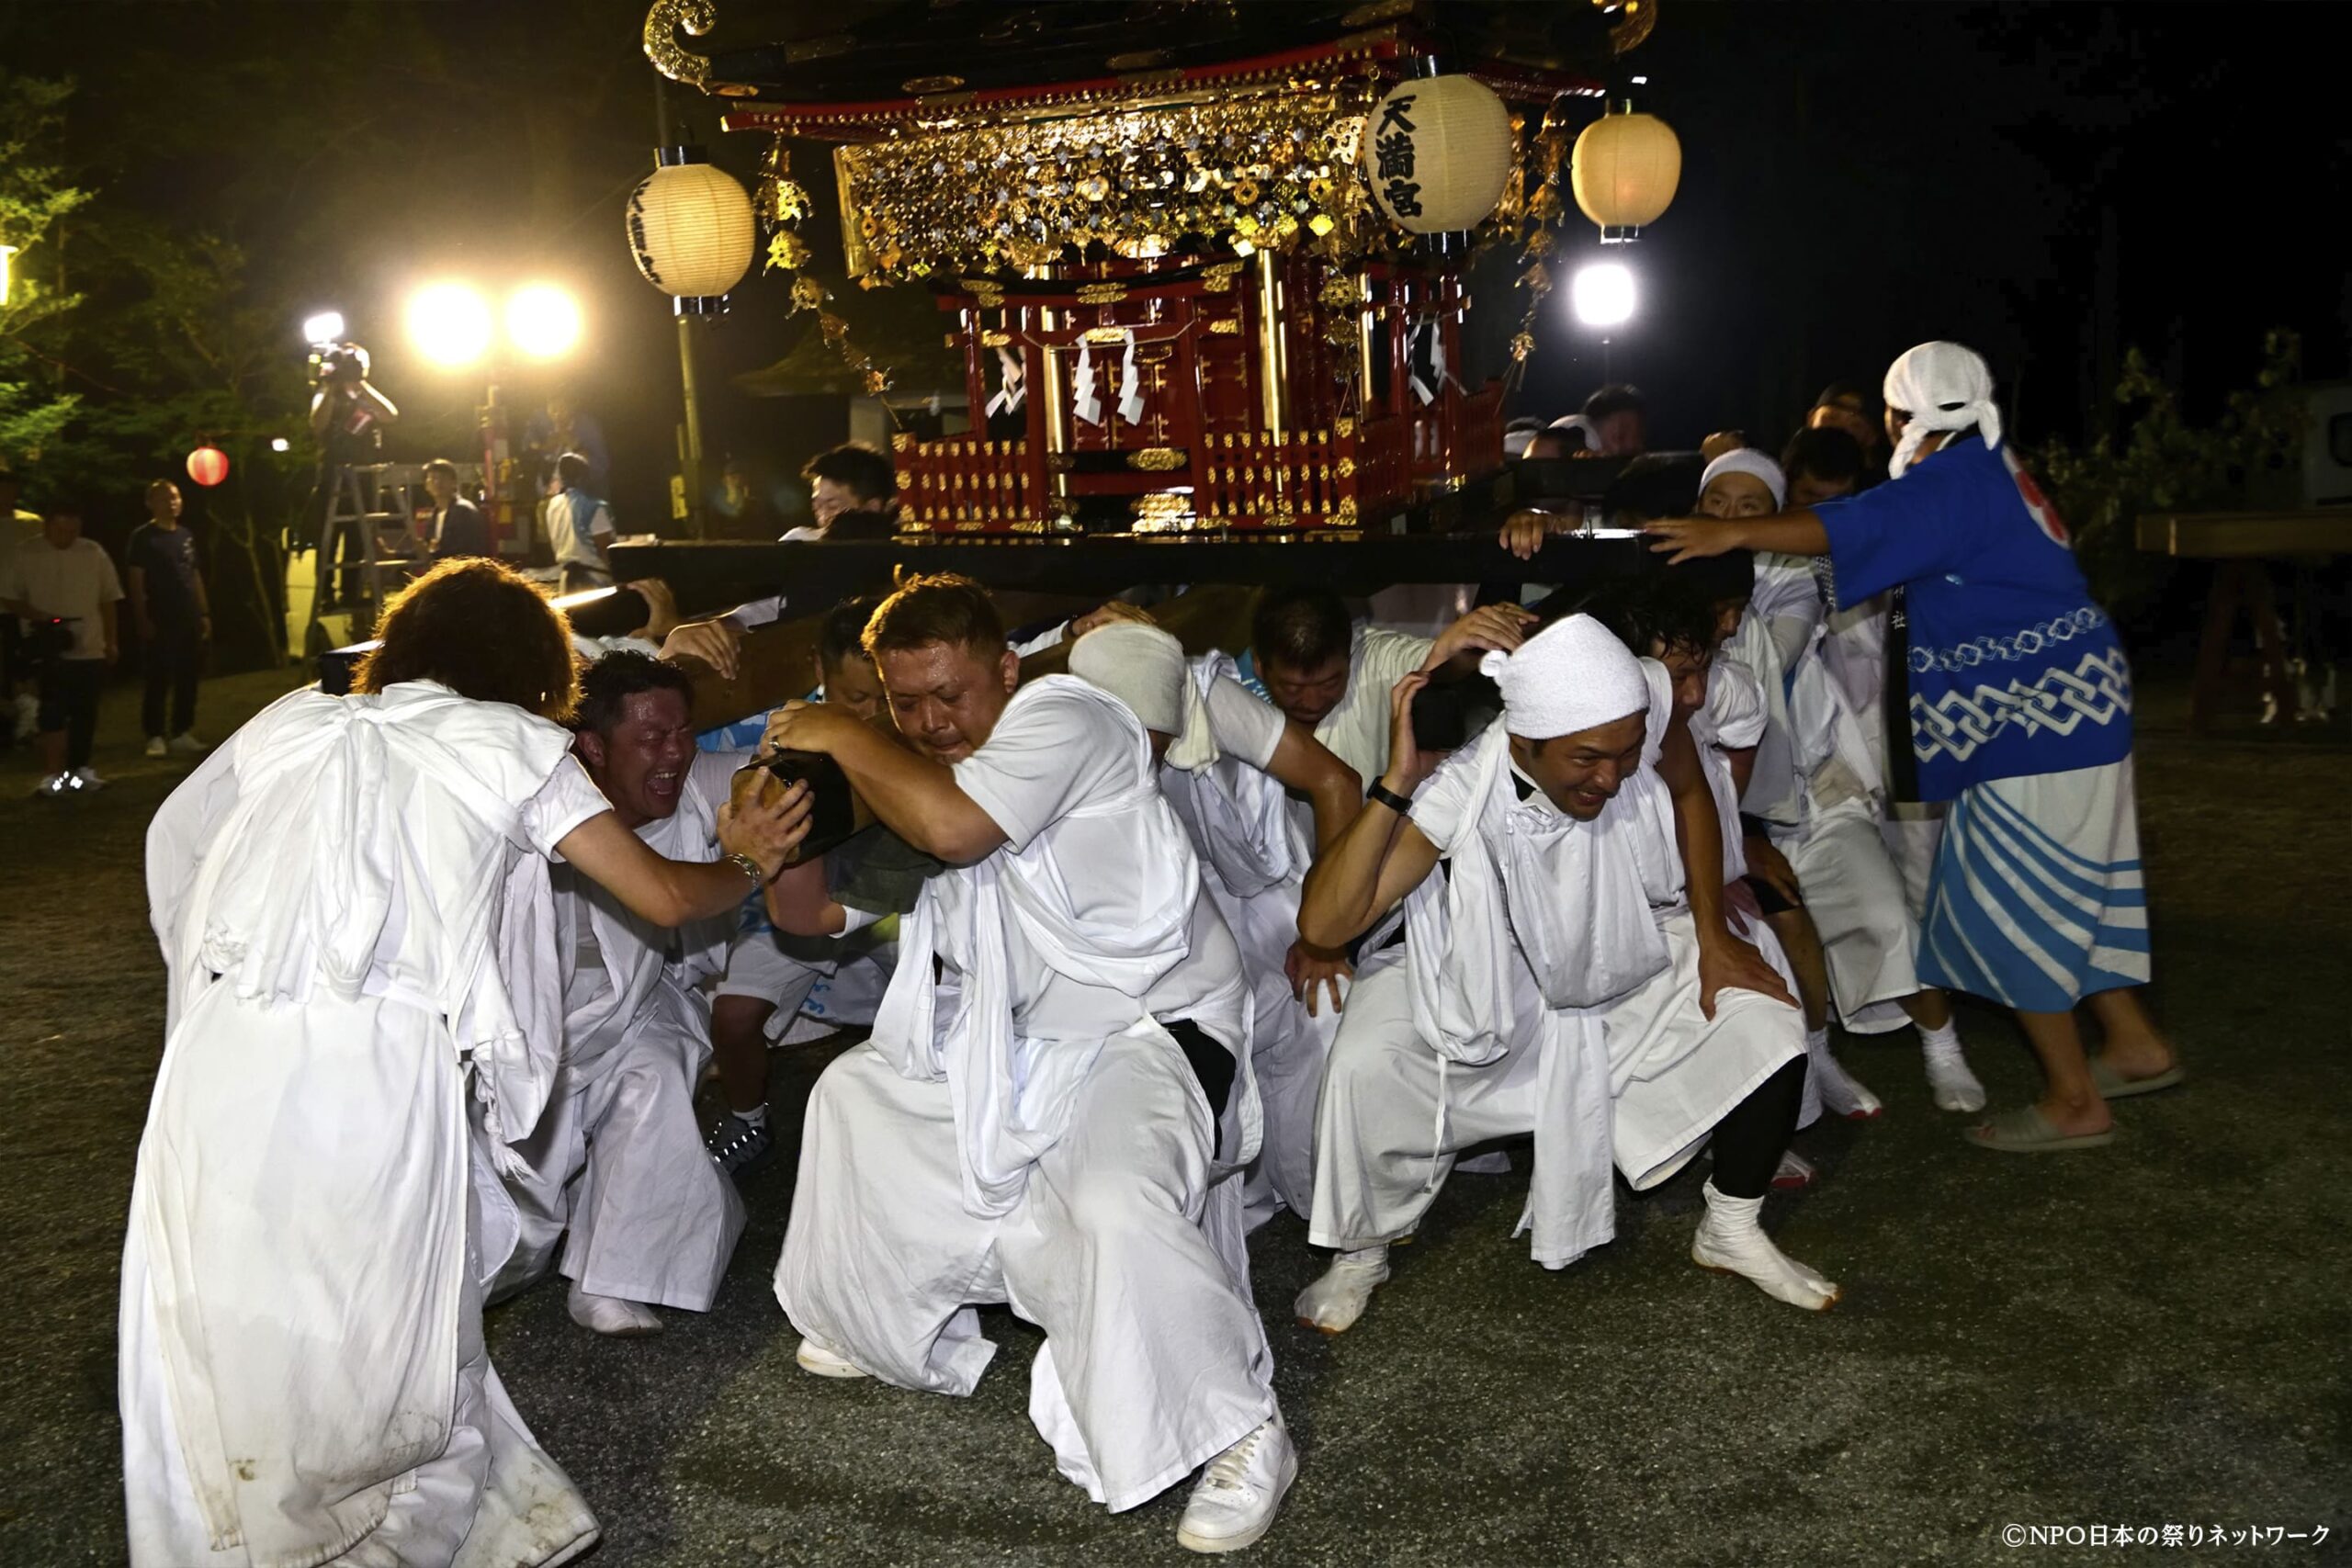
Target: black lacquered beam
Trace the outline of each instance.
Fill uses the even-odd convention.
[[[997,589],[1107,596],[1140,584],[1322,584],[1346,595],[1364,595],[1396,584],[1529,582],[1574,586],[1634,570],[1643,557],[1641,538],[1620,531],[1554,536],[1532,561],[1521,562],[1498,547],[1491,532],[1475,534],[1380,536],[1345,541],[1302,537],[1282,540],[1151,536],[1016,537],[988,541],[754,543],[668,542],[615,545],[610,555],[619,579],[659,578],[669,584],[685,614],[710,614],[743,601],[782,593],[794,613],[811,613],[842,598],[888,587],[894,571],[959,572]]]

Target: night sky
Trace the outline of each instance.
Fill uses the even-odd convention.
[[[1682,446],[1723,426],[1776,444],[1825,380],[1877,378],[1893,355],[1925,337],[1958,336],[1988,355],[2028,441],[2083,435],[2104,412],[2097,390],[2126,344],[2140,344],[2205,408],[2252,378],[2266,327],[2299,329],[2312,377],[2345,376],[2352,302],[2336,208],[2352,181],[2332,6],[1667,3],[1655,36],[1623,65],[1652,80],[1634,93],[1680,133],[1686,165],[1677,203],[1631,252],[1645,294],[1638,321],[1615,335],[1614,368],[1650,393],[1657,442]],[[247,293],[286,321],[284,353],[300,358],[299,317],[332,303],[378,355],[378,381],[408,412],[400,456],[461,446],[480,385],[417,365],[401,339],[399,303],[415,284],[451,275],[495,286],[554,276],[585,297],[593,349],[571,370],[612,438],[625,528],[659,518],[677,403],[674,341],[664,299],[634,275],[622,238],[622,204],[653,145],[653,75],[639,52],[638,0],[511,0],[502,5],[32,5],[0,10],[0,47],[15,70],[78,75],[74,148],[109,200],[174,227],[232,232],[254,259]],[[842,434],[837,401],[748,400],[725,378],[775,360],[813,328],[754,276],[708,344],[708,446],[749,457],[786,501],[800,457]],[[1565,413],[1600,380],[1599,344],[1570,325],[1562,288],[1517,412]],[[1492,288],[1482,322],[1499,343],[1521,307]],[[718,160],[748,180],[758,141],[738,136],[718,146]],[[510,396],[541,397],[550,374],[514,372]],[[714,105],[693,99],[688,120],[717,142]],[[141,141],[134,129],[161,117],[181,133]],[[838,268],[838,248],[817,225],[820,269]],[[852,314],[902,308],[851,290]]]

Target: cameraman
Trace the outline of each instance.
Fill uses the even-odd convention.
[[[381,432],[398,421],[398,410],[366,380],[370,360],[365,348],[348,341],[323,350],[318,357],[310,423],[321,447],[317,477],[306,508],[304,531],[312,538],[316,551],[314,581],[322,610],[354,605],[364,596],[358,579],[368,556],[367,523],[350,518],[330,530],[327,522],[334,508],[342,472],[350,466],[370,460],[379,448]],[[340,575],[330,592],[330,578],[341,555]]]
[[[40,538],[23,542],[0,563],[0,607],[28,622],[25,641],[38,668],[40,744],[44,777],[36,793],[51,798],[97,789],[103,783],[89,765],[104,670],[118,659],[117,604],[124,595],[113,562],[100,545],[81,537],[82,518],[75,508],[59,507],[48,513]]]

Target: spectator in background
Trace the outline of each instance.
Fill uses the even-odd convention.
[[[150,484],[144,496],[150,520],[131,532],[126,549],[130,598],[146,663],[142,713],[147,756],[157,759],[169,753],[201,754],[208,747],[192,731],[205,648],[213,636],[209,604],[191,532],[179,522],[184,500],[175,483],[160,478]],[[166,694],[171,706],[166,724]]]
[[[358,604],[363,596],[362,576],[369,549],[368,525],[357,517],[346,516],[330,529],[346,468],[373,460],[380,448],[381,434],[399,420],[398,409],[366,379],[370,363],[365,348],[348,343],[338,347],[334,368],[320,383],[312,400],[309,423],[319,446],[319,465],[305,511],[305,531],[315,545],[315,583],[324,609]]]
[[[1842,427],[1816,424],[1795,433],[1784,449],[1781,463],[1788,483],[1788,506],[1807,509],[1829,499],[1854,494],[1865,486],[1869,467],[1864,448]]]
[[[40,740],[44,776],[35,794],[54,798],[101,788],[104,781],[89,767],[103,673],[119,657],[116,605],[124,595],[113,562],[100,545],[81,537],[82,518],[75,508],[54,508],[45,521],[42,538],[18,546],[0,565],[0,607],[29,623],[25,631],[38,670]]]
[[[1804,420],[1806,429],[1835,429],[1846,432],[1861,448],[1864,459],[1861,488],[1867,488],[1884,476],[1886,462],[1883,423],[1868,389],[1859,384],[1838,381],[1824,389]]]
[[[34,672],[28,650],[23,646],[17,618],[0,614],[0,744],[12,745],[35,734],[38,721],[38,700],[32,689]],[[21,479],[13,470],[0,467],[0,524],[6,531],[0,535],[0,559],[4,559],[19,547],[41,539],[42,524],[39,514],[20,509]]]
[[[1585,456],[1598,449],[1599,440],[1589,419],[1582,413],[1562,417],[1533,434],[1523,450],[1523,457],[1540,459],[1561,459]]]
[[[1580,412],[1592,436],[1594,449],[1604,457],[1632,457],[1646,452],[1645,402],[1638,389],[1627,384],[1613,383],[1600,388],[1589,398]]]
[[[438,457],[424,466],[424,480],[435,507],[425,541],[430,559],[435,565],[451,558],[494,556],[489,524],[477,505],[460,493],[459,473],[454,462]]]
[[[606,549],[615,531],[610,506],[589,488],[591,470],[589,459],[580,453],[567,451],[556,457],[555,490],[546,504],[546,528],[560,576],[560,592],[569,593],[610,585],[614,580]]]
[[[726,537],[751,539],[770,536],[774,525],[774,512],[766,498],[757,491],[742,461],[730,456],[726,461],[721,474],[720,491],[709,508]]]
[[[526,445],[542,457],[542,477],[551,477],[563,453],[576,453],[587,462],[586,491],[600,497],[609,494],[609,451],[599,422],[578,408],[573,388],[560,386],[526,428]]]
[[[809,481],[812,525],[795,527],[782,536],[782,543],[839,538],[888,538],[895,531],[897,481],[894,464],[888,455],[859,444],[845,444],[818,455],[804,467],[801,477]]]

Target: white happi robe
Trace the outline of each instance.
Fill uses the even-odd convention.
[[[1325,992],[1313,1014],[1294,994],[1284,964],[1295,941],[1303,880],[1313,861],[1313,825],[1265,769],[1283,734],[1285,718],[1238,684],[1232,659],[1216,652],[1192,660],[1187,733],[1169,750],[1161,785],[1201,857],[1204,884],[1232,933],[1253,998],[1252,1069],[1264,1111],[1261,1151],[1248,1170],[1243,1195],[1245,1223],[1253,1230],[1285,1205],[1303,1216],[1311,1211],[1314,1119],[1325,1060],[1340,1016]]]
[[[1887,745],[1884,719],[1885,640],[1891,593],[1883,593],[1850,607],[1830,611],[1826,619],[1827,635],[1817,650],[1860,729],[1862,747],[1883,773]],[[1884,802],[1880,830],[1902,880],[1915,925],[1924,919],[1928,888],[1949,802]]]
[[[708,1156],[694,1108],[694,1092],[710,1055],[709,1002],[698,985],[721,968],[730,916],[669,931],[638,918],[607,891],[565,867],[555,873],[555,931],[564,998],[563,1059],[547,1115],[518,1148],[530,1168],[508,1182],[521,1222],[521,1239],[492,1290],[494,1300],[540,1277],[561,1247],[561,1273],[589,1293],[699,1312],[708,1311],[744,1224],[744,1210],[733,1183]],[[673,814],[636,829],[649,848],[673,861],[708,861],[717,854],[716,818],[743,754],[699,751],[683,784]]]
[[[1765,702],[1766,722],[1742,804],[1747,811],[1777,826],[1793,826],[1800,820],[1805,769],[1794,753],[1794,727],[1788,706],[1792,675],[1823,615],[1822,595],[1809,558],[1767,553],[1757,556],[1755,592],[1733,635],[1720,652],[1745,666],[1758,680]]]
[[[1462,1147],[1532,1132],[1535,1172],[1522,1221],[1536,1262],[1556,1269],[1613,1236],[1612,1165],[1638,1190],[1665,1181],[1687,1163],[1722,1116],[1804,1049],[1802,1018],[1793,1008],[1751,992],[1722,992],[1712,1021],[1699,1010],[1696,930],[1684,902],[1670,793],[1654,770],[1671,710],[1671,687],[1661,666],[1644,660],[1653,694],[1644,765],[1591,823],[1566,818],[1512,768],[1501,722],[1443,763],[1416,795],[1413,822],[1452,866],[1408,895],[1406,964],[1365,977],[1340,1027],[1318,1112],[1313,1243],[1348,1250],[1410,1234]],[[1776,942],[1743,923],[1741,929],[1786,974]]]
[[[1690,732],[1716,805],[1723,841],[1724,875],[1726,885],[1746,875],[1747,868],[1738,793],[1727,752],[1758,748],[1769,726],[1769,711],[1760,681],[1747,666],[1727,653],[1717,657],[1709,668],[1706,702],[1690,719]]]
[[[516,1222],[492,1169],[538,1118],[555,1077],[560,1007],[546,866],[558,840],[608,806],[569,755],[566,731],[531,715],[416,681],[368,696],[288,695],[240,729],[173,793],[149,828],[152,919],[168,963],[167,1034],[139,1161],[123,1265],[119,1371],[130,1561],[145,1568],[451,1562],[488,1568],[566,1562],[596,1540],[594,1516],[516,1415],[482,1348],[481,1288],[513,1246]],[[481,1135],[469,1136],[469,1089]]]
[[[1228,1161],[1248,1157],[1255,1128],[1235,1124],[1248,1099],[1249,998],[1230,938],[1201,889],[1198,863],[1155,783],[1147,734],[1123,704],[1075,677],[1042,677],[1014,694],[986,745],[954,767],[959,787],[1007,836],[983,861],[932,877],[901,928],[900,960],[870,1043],[829,1066],[812,1095],[776,1294],[796,1326],[882,1380],[908,1389],[968,1394],[996,1348],[978,1335],[976,1304],[1004,1300],[1047,1334],[1032,1369],[1031,1416],[1067,1476],[1115,1511],[1147,1501],[1271,1415],[1271,1353],[1249,1295],[1235,1186],[1216,1165],[1221,1132],[1166,1020],[1190,1020],[1237,1058],[1227,1106]]]
[[[1816,629],[1793,670],[1789,705],[1805,780],[1799,822],[1776,835],[1804,891],[1805,906],[1823,946],[1833,1001],[1846,1028],[1856,1032],[1883,1032],[1905,1027],[1909,1021],[1897,1003],[1921,988],[1917,969],[1925,881],[1922,874],[1917,901],[1910,897],[1899,851],[1913,831],[1890,823],[1877,710],[1877,682],[1859,662],[1839,655],[1841,612]],[[1940,814],[1916,819],[1924,832],[1925,864],[1931,863]],[[1876,629],[1849,626],[1874,649],[1883,637],[1883,621]]]

